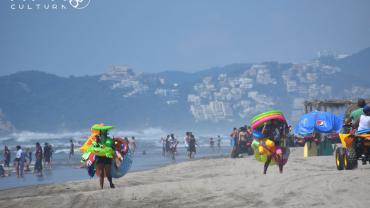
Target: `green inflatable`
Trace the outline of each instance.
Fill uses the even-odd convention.
[[[86,155],[91,153],[95,154],[97,156],[101,156],[109,158],[113,158],[114,152],[112,147],[112,141],[111,139],[107,139],[107,140],[105,143],[105,145],[101,145],[95,142],[90,146],[88,148],[83,155],[84,157],[84,155],[88,157],[88,155]]]

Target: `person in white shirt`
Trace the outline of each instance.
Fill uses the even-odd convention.
[[[186,134],[184,138],[184,143],[186,150],[189,145],[189,142],[191,133],[190,132],[186,132]]]
[[[21,148],[21,146],[17,145],[16,148],[17,152],[16,153],[15,163],[16,169],[16,173],[17,177],[23,177],[24,170],[24,166],[25,158],[24,154]]]
[[[370,107],[370,106],[366,105],[363,109],[364,115],[361,115],[360,117],[358,131],[360,131],[369,130],[370,133]]]

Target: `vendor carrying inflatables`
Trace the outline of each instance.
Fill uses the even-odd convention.
[[[254,142],[253,140],[252,146],[255,150],[255,156],[258,161],[264,162],[264,169],[263,173],[266,174],[268,168],[271,162],[274,164],[278,164],[280,173],[284,172],[283,171],[283,167],[286,163],[288,159],[289,153],[289,149],[281,146],[282,141],[286,136],[288,132],[288,126],[282,112],[280,111],[270,111],[263,113],[256,116],[251,120],[251,126],[253,130]]]
[[[82,157],[82,161],[88,169],[88,172],[91,178],[96,174],[100,177],[100,187],[103,188],[104,182],[104,177],[107,177],[111,188],[115,188],[115,187],[112,181],[112,177],[119,178],[126,174],[130,167],[132,162],[128,147],[128,141],[120,138],[112,138],[108,136],[108,131],[114,127],[110,126],[107,126],[103,124],[96,124],[91,127],[91,135],[80,149],[84,153]],[[113,160],[116,162],[112,165]]]

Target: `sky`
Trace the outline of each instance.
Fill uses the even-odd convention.
[[[316,57],[318,51],[327,50],[343,53],[354,53],[370,46],[370,1],[366,0],[278,0],[108,0],[92,0],[84,9],[76,9],[70,6],[69,0],[0,0],[0,76],[27,70],[38,70],[63,76],[97,75],[105,72],[113,65],[126,65],[139,72],[151,73],[172,70],[190,72],[236,63],[251,63],[267,61],[292,62],[304,62]],[[35,4],[52,4],[65,5],[66,9],[36,9]],[[34,9],[19,9],[24,5]]]

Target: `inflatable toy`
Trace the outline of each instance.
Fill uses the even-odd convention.
[[[264,123],[273,120],[279,120],[285,123],[286,123],[286,120],[282,112],[281,111],[273,110],[275,111],[270,111],[263,113],[259,114],[252,119],[250,124],[252,129],[256,129],[260,127]]]
[[[250,123],[254,123],[255,121],[260,119],[266,116],[273,115],[283,115],[283,112],[278,110],[271,110],[273,111],[268,111],[257,115],[252,118],[250,122]]]
[[[269,123],[275,120],[280,121],[286,124],[286,120],[282,112],[277,110],[271,110],[273,111],[268,111],[257,115],[252,118],[250,123],[253,130],[253,134],[254,140],[252,143],[252,147],[254,150],[256,160],[262,162],[266,162],[268,157],[272,156],[271,164],[280,164],[284,165],[287,163],[290,152],[288,148],[277,146],[273,140],[265,136],[261,131],[262,126],[265,122]]]
[[[119,178],[125,175],[129,170],[131,166],[133,161],[132,159],[132,155],[130,150],[128,150],[126,154],[122,156],[123,158],[123,160],[121,161],[116,161],[120,159],[116,158],[114,159],[115,161],[113,165],[112,163],[111,170],[111,176],[114,178]]]
[[[256,140],[253,141],[252,146],[254,149],[255,154],[255,158],[257,161],[265,163],[267,160],[268,155],[272,155],[271,165],[275,165],[279,163],[280,160],[284,166],[287,162],[289,157],[290,152],[289,148],[280,147],[276,147],[271,140],[267,139],[266,140],[268,141],[266,145],[262,144]]]
[[[80,147],[80,151],[83,152],[85,152],[89,146],[91,146],[94,141],[96,141],[96,135],[97,137],[100,133],[100,130],[95,129],[99,126],[104,126],[104,124],[94,124],[91,128],[91,134],[85,143]]]
[[[95,160],[96,156],[104,157],[108,158],[112,158],[113,162],[111,166],[111,176],[114,178],[118,178],[123,176],[127,173],[131,166],[132,160],[131,153],[129,149],[129,141],[126,139],[118,138],[102,137],[105,135],[101,135],[102,132],[106,132],[113,128],[113,126],[106,126],[103,124],[96,124],[91,127],[91,134],[87,140],[84,144],[80,149],[83,153],[81,160],[82,163],[84,163],[90,177],[92,177],[99,174],[95,167]],[[98,137],[101,139],[99,143],[97,141]]]

